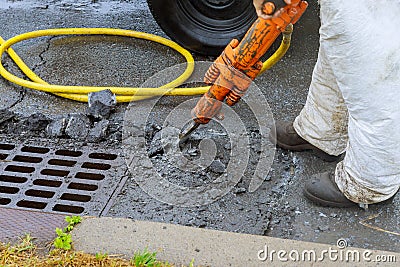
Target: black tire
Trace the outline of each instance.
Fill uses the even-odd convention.
[[[192,51],[205,55],[219,55],[227,44],[234,38],[241,39],[251,25],[257,17],[251,0],[147,0],[150,9],[156,21],[167,35],[182,46]]]

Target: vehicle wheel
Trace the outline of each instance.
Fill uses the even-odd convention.
[[[150,9],[156,21],[167,35],[182,46],[192,51],[206,55],[219,55],[227,44],[234,38],[241,39],[253,22],[257,17],[251,0],[147,0]]]

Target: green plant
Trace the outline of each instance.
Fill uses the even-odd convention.
[[[74,226],[82,221],[82,218],[79,216],[67,216],[66,215],[65,220],[68,224],[64,229],[56,228],[56,232],[57,236],[54,241],[54,246],[59,249],[68,250],[72,248],[71,242],[72,244],[72,237],[70,233],[69,232],[73,230]]]
[[[189,266],[190,267],[194,267],[194,263],[195,259],[193,258],[190,263]]]
[[[70,232],[76,224],[80,223],[82,220],[83,219],[79,216],[75,216],[69,217],[71,216],[66,216],[65,219],[66,222],[68,222],[68,225],[65,229],[64,227],[64,232]]]
[[[137,267],[157,267],[161,266],[161,263],[158,262],[156,258],[156,252],[151,253],[147,249],[147,248],[143,250],[145,251],[139,252],[135,252],[133,257],[131,260],[131,264]]]
[[[102,261],[108,257],[108,254],[107,253],[103,253],[99,252],[95,254],[95,256],[96,260],[101,261]]]
[[[56,228],[56,232],[57,236],[54,241],[54,246],[59,249],[68,250],[72,249],[71,248],[72,238],[71,234],[67,233],[65,233],[62,229],[58,228]]]

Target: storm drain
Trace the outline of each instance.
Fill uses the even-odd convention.
[[[13,144],[0,141],[0,207],[49,212],[97,216],[101,214],[121,180],[125,170],[124,163],[119,153],[102,151],[88,147],[77,149],[21,144]]]

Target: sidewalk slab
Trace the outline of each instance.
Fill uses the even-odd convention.
[[[167,261],[178,266],[187,266],[194,259],[195,266],[317,266],[335,266],[346,263],[352,266],[395,266],[395,260],[400,261],[400,253],[352,248],[340,248],[335,244],[329,245],[261,236],[233,233],[153,222],[137,221],[130,219],[101,217],[103,218],[85,218],[82,223],[75,227],[72,233],[74,249],[78,251],[82,251],[93,254],[99,252],[111,254],[122,255],[128,259],[137,251],[142,251],[146,248],[151,252],[157,252],[157,259],[161,261]],[[384,260],[393,262],[381,264],[376,260]],[[345,240],[340,240],[342,245]]]

